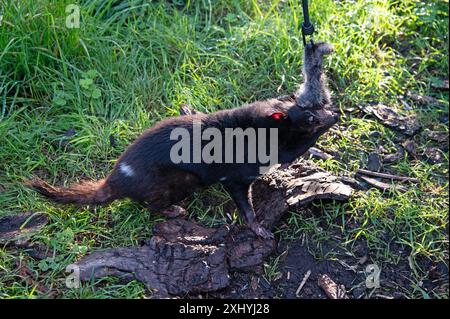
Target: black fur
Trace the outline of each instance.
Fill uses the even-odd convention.
[[[323,96],[329,94],[326,87],[322,85],[314,91],[319,100],[315,102],[309,94],[307,106],[302,101],[301,93],[290,96],[260,101],[233,109],[207,114],[182,110],[186,115],[165,119],[144,132],[121,156],[109,176],[97,184],[83,184],[65,188],[55,188],[39,180],[31,181],[30,185],[45,196],[56,202],[82,204],[104,204],[116,199],[129,198],[147,205],[151,211],[161,211],[180,201],[199,188],[221,182],[231,195],[242,213],[247,224],[260,236],[270,237],[271,233],[260,226],[256,221],[251,199],[251,184],[260,174],[260,167],[266,163],[248,163],[246,152],[243,163],[184,163],[174,164],[170,157],[170,150],[177,141],[169,139],[173,129],[183,127],[192,133],[194,120],[201,121],[202,128],[214,127],[224,132],[226,128],[278,128],[278,153],[280,163],[289,163],[302,154],[317,141],[320,136],[337,121],[337,116],[324,108]],[[131,168],[133,173],[129,177],[121,168],[121,164]],[[272,118],[274,113],[283,114],[280,119]],[[245,139],[245,151],[250,142]],[[314,70],[321,72],[320,67]],[[321,90],[325,92],[317,94]]]

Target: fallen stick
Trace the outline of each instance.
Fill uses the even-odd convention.
[[[296,292],[296,297],[299,297],[299,295],[304,285],[310,276],[311,274],[311,270],[308,270],[299,286]]]
[[[373,176],[383,178],[402,181],[408,182],[417,183],[420,181],[418,179],[409,177],[399,176],[385,173],[381,173],[367,170],[363,169],[359,169],[358,168],[357,173],[365,175]]]
[[[0,217],[0,246],[12,247],[19,248],[35,259],[44,259],[51,256],[50,249],[43,244],[30,240],[32,234],[40,231],[48,222],[48,218],[46,214],[35,212],[27,212],[23,213],[10,215]]]
[[[35,212],[26,212],[21,214],[9,215],[0,217],[0,245],[16,243],[23,243],[29,238],[30,234],[37,232],[48,223],[48,219],[47,215],[41,213]]]
[[[399,185],[393,185],[376,180],[376,179],[361,175],[360,178],[361,179],[367,183],[375,187],[384,191],[388,190],[389,191],[394,191],[396,190],[402,192],[406,192],[407,190],[407,188],[403,186]]]
[[[320,274],[318,278],[318,284],[329,298],[332,299],[349,299],[345,291],[345,287],[337,285],[330,277],[324,274]]]

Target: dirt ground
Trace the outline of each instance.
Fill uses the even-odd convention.
[[[349,257],[340,259],[341,263],[336,260],[316,260],[307,248],[298,241],[292,242],[280,242],[279,251],[287,250],[287,254],[280,263],[279,270],[282,277],[272,282],[268,282],[262,275],[245,273],[233,273],[232,278],[232,284],[224,290],[219,292],[210,294],[209,297],[222,298],[244,298],[321,299],[328,298],[318,284],[318,275],[327,274],[337,285],[343,285],[350,299],[373,298],[387,299],[400,298],[407,298],[404,292],[410,290],[410,269],[407,262],[402,262],[398,265],[394,266],[385,265],[382,269],[380,275],[380,288],[374,290],[365,287],[366,276],[364,271],[369,262],[362,264],[356,259]],[[434,289],[444,282],[449,280],[448,275],[448,269],[444,263],[434,265],[424,261],[423,268],[428,270],[428,278],[423,281],[423,286],[430,290]],[[298,295],[295,294],[307,271],[311,270],[311,274]],[[341,262],[343,262],[350,266],[355,266],[354,271]]]
[[[376,288],[366,288],[366,279],[370,274],[370,269],[365,269],[372,263],[369,250],[363,240],[359,240],[353,247],[351,251],[344,251],[338,247],[339,242],[329,242],[318,245],[303,242],[299,240],[291,241],[283,240],[278,243],[277,250],[274,255],[280,256],[276,269],[277,273],[270,282],[265,278],[263,268],[259,269],[252,273],[232,273],[230,286],[223,290],[207,295],[192,295],[191,298],[251,298],[310,299],[324,299],[328,298],[323,289],[319,286],[318,281],[319,276],[324,274],[331,278],[336,284],[345,288],[346,295],[351,299],[375,298],[380,299],[400,299],[413,297],[407,293],[414,289],[415,284],[408,258],[410,252],[394,244],[394,248],[401,261],[397,265],[386,263],[382,265],[377,265],[380,269],[380,286]],[[418,284],[427,291],[445,290],[445,283],[449,281],[448,266],[443,262],[436,264],[422,257],[418,262],[420,271],[425,278]],[[308,270],[310,274],[299,293],[297,291]],[[317,210],[309,207],[307,211]]]

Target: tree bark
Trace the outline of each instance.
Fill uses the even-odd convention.
[[[89,280],[109,275],[121,277],[126,280],[136,279],[145,283],[148,288],[157,291],[156,296],[164,296],[213,291],[224,288],[230,284],[230,273],[236,271],[253,271],[260,268],[267,257],[274,251],[276,244],[275,239],[265,239],[258,237],[248,228],[234,225],[217,228],[206,228],[193,221],[177,218],[156,223],[153,236],[141,247],[114,248],[95,252],[79,260],[75,265],[79,267],[80,280]],[[286,168],[276,168],[259,178],[253,185],[253,201],[258,220],[268,229],[272,229],[288,210],[308,203],[317,199],[347,200],[355,189],[351,186],[354,180],[344,177],[337,177],[317,167],[310,161],[300,159]]]

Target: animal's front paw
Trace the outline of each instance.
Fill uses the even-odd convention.
[[[273,239],[274,237],[273,233],[263,227],[257,223],[253,223],[250,227],[255,234],[265,239]]]

